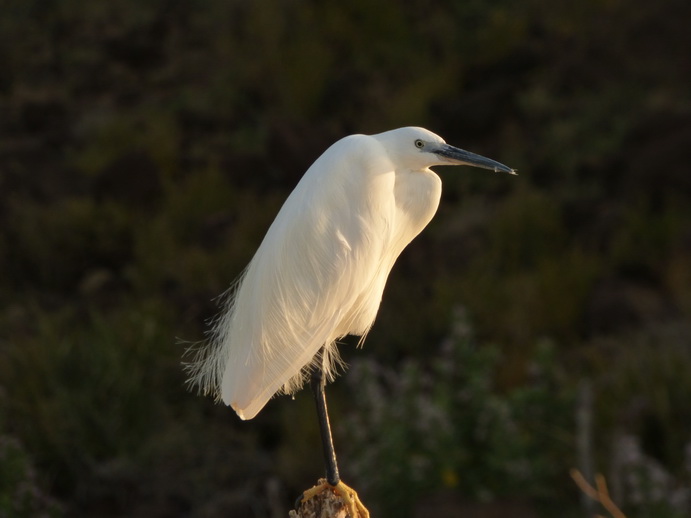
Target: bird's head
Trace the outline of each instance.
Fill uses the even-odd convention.
[[[498,172],[503,172],[516,175],[516,170],[491,159],[482,156],[447,144],[442,138],[426,129],[418,127],[405,127],[374,135],[386,148],[392,161],[406,168],[423,170],[436,165],[468,165]]]

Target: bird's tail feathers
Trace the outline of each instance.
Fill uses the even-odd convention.
[[[204,395],[212,395],[217,402],[221,400],[221,389],[222,381],[229,355],[229,341],[225,339],[233,315],[237,292],[246,274],[246,269],[227,290],[217,298],[220,309],[219,313],[208,321],[209,329],[206,340],[191,344],[186,350],[184,355],[190,357],[190,361],[183,363],[184,370],[189,376],[186,382],[188,388]]]

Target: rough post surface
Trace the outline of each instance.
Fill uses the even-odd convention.
[[[349,516],[343,501],[336,493],[330,490],[326,490],[307,501],[299,505],[296,510],[289,511],[289,518],[360,518],[359,516],[355,517]],[[319,479],[318,484],[324,483],[326,479]]]

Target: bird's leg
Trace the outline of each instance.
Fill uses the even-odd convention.
[[[305,492],[299,500],[302,504],[327,489],[333,490],[346,504],[350,518],[369,518],[369,513],[359,499],[356,492],[346,485],[340,479],[327,409],[325,394],[325,382],[323,374],[323,366],[313,371],[310,384],[314,395],[319,423],[325,461],[326,473],[326,482],[318,485]]]
[[[336,487],[340,481],[340,479],[332,436],[329,419],[325,395],[325,382],[323,376],[323,368],[316,368],[312,374],[311,379],[311,387],[315,400],[325,461],[326,475],[326,479],[329,484]]]

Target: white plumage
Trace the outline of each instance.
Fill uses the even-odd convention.
[[[310,369],[324,367],[326,380],[332,380],[340,360],[335,341],[348,334],[364,337],[374,322],[388,275],[396,259],[404,248],[430,221],[437,209],[441,193],[441,179],[427,167],[434,165],[466,164],[513,173],[511,169],[491,160],[446,145],[440,137],[422,128],[403,128],[375,135],[352,135],[335,143],[310,167],[282,207],[249,265],[227,298],[223,312],[213,327],[208,344],[188,367],[191,374],[190,382],[206,393],[212,393],[232,407],[242,419],[252,419],[276,392],[292,393],[301,388]],[[324,357],[318,353],[324,345]]]

